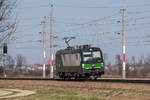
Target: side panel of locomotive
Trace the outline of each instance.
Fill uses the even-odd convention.
[[[56,55],[56,74],[60,76],[62,78],[69,76],[70,77],[76,77],[78,73],[79,74],[82,74],[82,70],[81,61],[82,57],[81,59],[81,53],[79,52],[75,52],[77,51],[72,52],[72,50],[61,50],[57,52]]]

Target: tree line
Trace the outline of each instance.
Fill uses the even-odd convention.
[[[146,57],[142,56],[136,61],[136,57],[134,56],[133,55],[129,61],[127,58],[126,63],[126,76],[129,77],[150,77],[150,55],[149,53]],[[109,75],[113,76],[117,75],[115,76],[120,76],[121,78],[122,74],[122,56],[118,54],[115,56],[115,64],[111,64],[111,63],[106,64],[105,74],[109,74]],[[104,58],[106,58],[105,56]],[[108,57],[107,58],[108,60]]]

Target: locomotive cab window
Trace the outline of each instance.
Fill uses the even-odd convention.
[[[101,56],[100,51],[95,51],[91,54],[93,54],[93,58],[101,58]]]
[[[100,51],[93,51],[89,52],[83,52],[83,61],[87,61],[97,58],[101,59],[101,55]]]
[[[92,52],[83,52],[83,61],[86,61],[92,58]]]

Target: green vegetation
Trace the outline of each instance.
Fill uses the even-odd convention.
[[[36,92],[36,94],[24,97],[10,98],[5,100],[106,100],[104,99],[99,99],[99,98],[95,96],[91,96],[87,94],[83,94],[79,93],[76,92],[71,90],[57,89],[37,89]]]

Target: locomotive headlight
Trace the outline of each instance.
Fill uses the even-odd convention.
[[[96,69],[96,72],[99,72],[99,69]]]
[[[82,68],[84,68],[84,64],[82,64]]]

